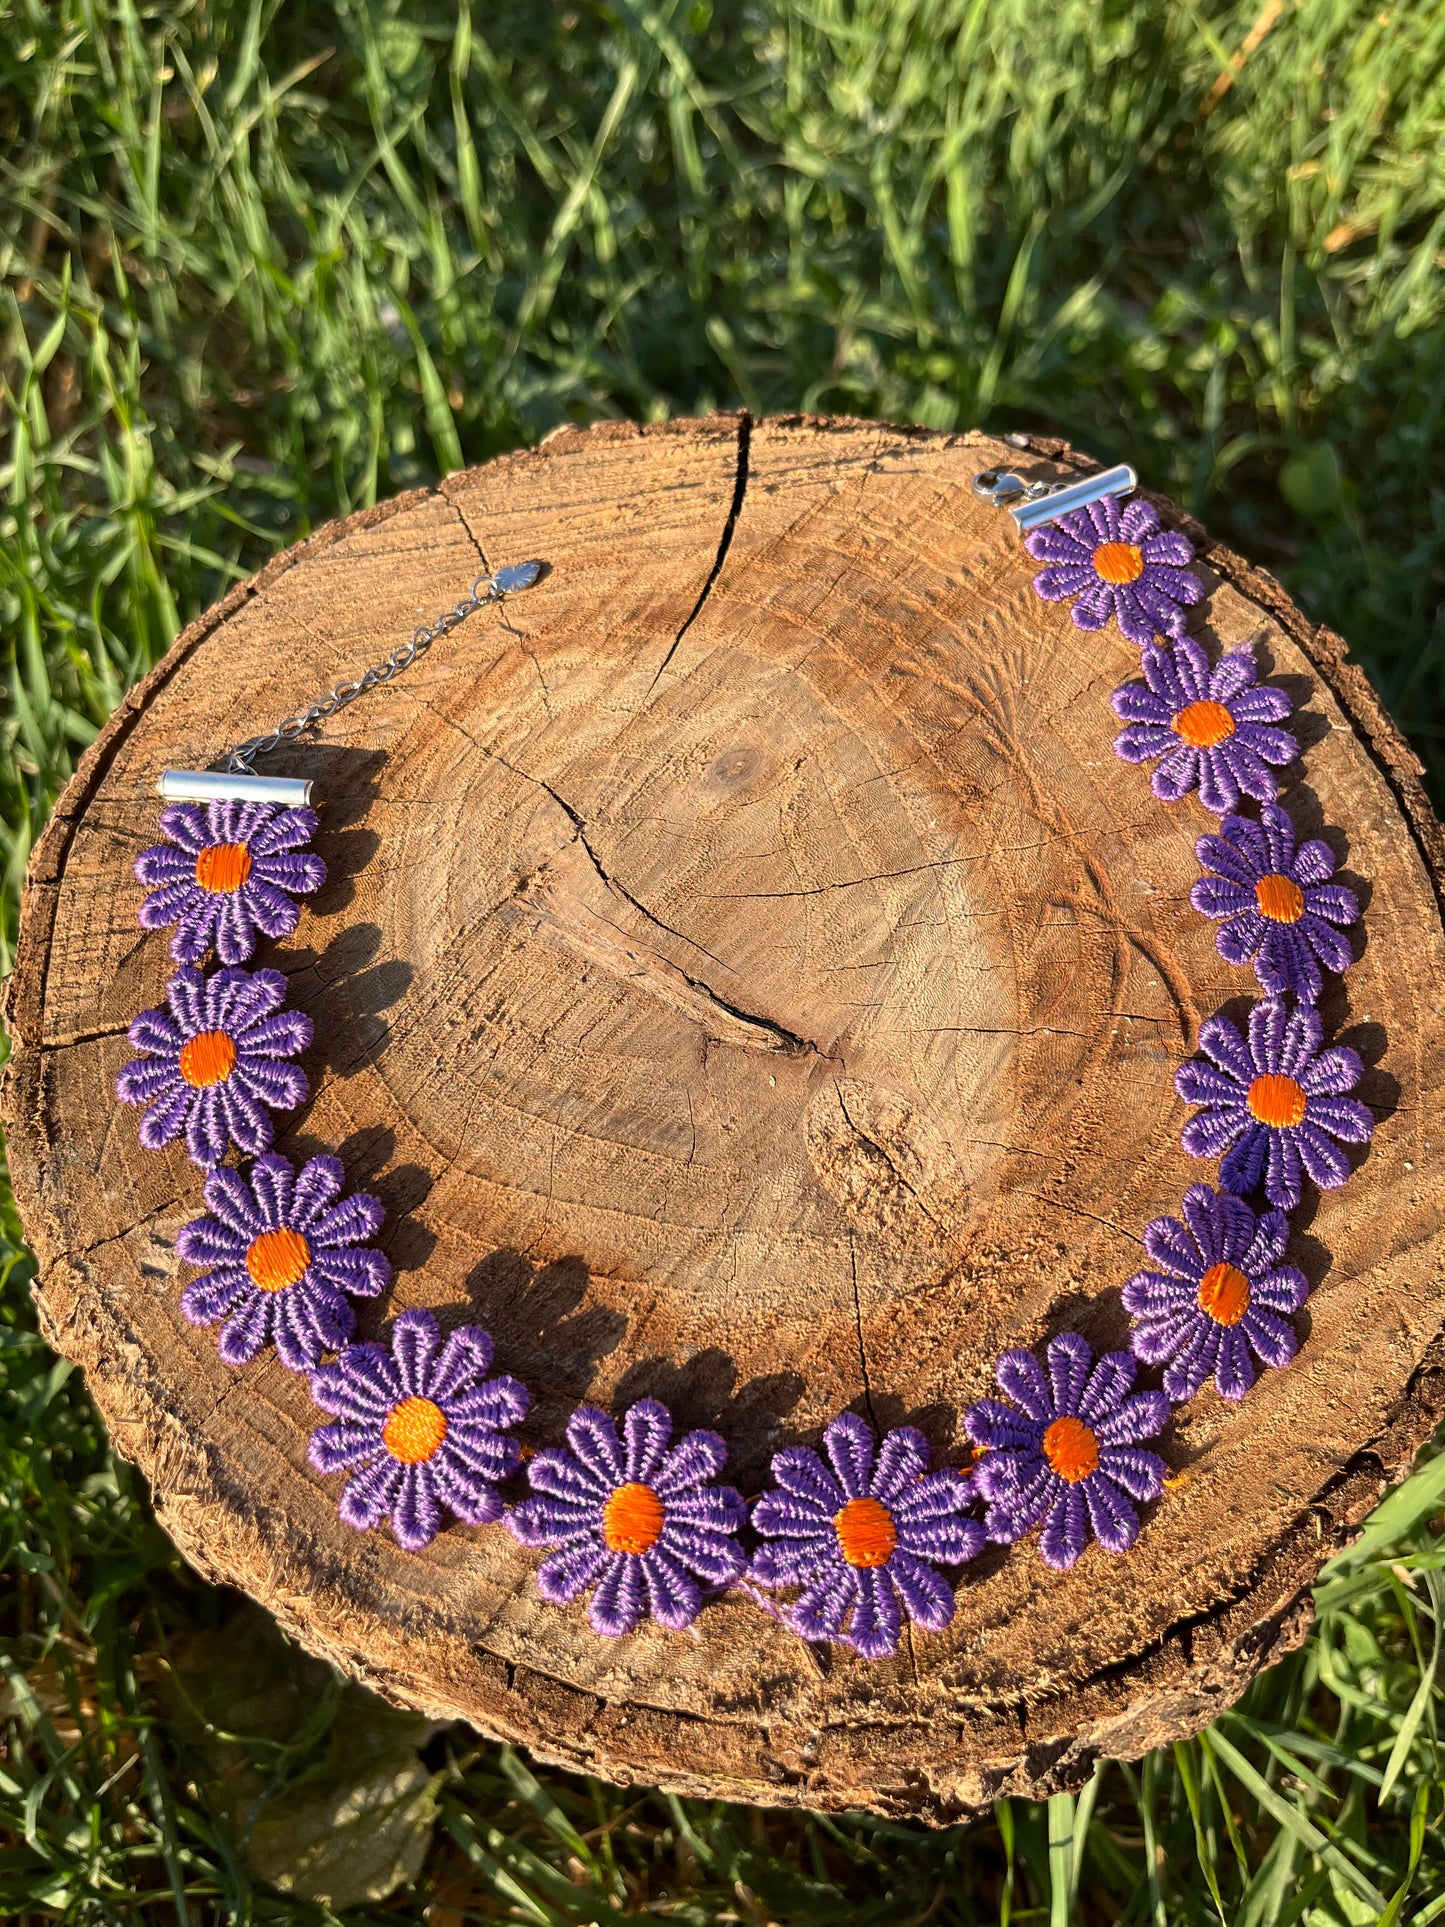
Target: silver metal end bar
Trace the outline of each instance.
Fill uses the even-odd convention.
[[[156,784],[159,795],[167,801],[209,802],[213,800],[267,803],[286,809],[310,804],[313,783],[307,779],[266,777],[245,773],[175,770],[163,771]]]
[[[1025,499],[1010,507],[1008,512],[1021,536],[1066,514],[1107,497],[1127,495],[1137,488],[1139,477],[1130,465],[1121,464],[1084,479],[1055,488],[1035,499]]]

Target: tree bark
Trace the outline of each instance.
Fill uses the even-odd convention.
[[[614,1642],[537,1596],[534,1556],[498,1527],[449,1526],[421,1556],[338,1522],[338,1483],[310,1470],[308,1385],[269,1354],[238,1372],[178,1312],[177,1229],[200,1211],[200,1176],[179,1147],[147,1155],[112,1092],[133,1014],[158,1002],[172,968],[164,935],[139,932],[133,858],[154,839],[156,773],[195,766],[381,656],[500,564],[539,557],[549,572],[526,596],[470,618],[401,676],[265,766],[315,779],[329,879],[290,941],[262,948],[316,1024],[310,1108],[277,1124],[290,1156],[330,1149],[386,1204],[394,1289],[359,1313],[364,1337],[409,1305],[481,1321],[534,1397],[527,1442],[556,1442],[575,1404],[662,1396],[680,1423],[720,1429],[743,1491],[842,1408],[924,1427],[944,1463],[967,1463],[961,1413],[990,1389],[996,1353],[1072,1327],[1105,1346],[1127,1342],[1120,1287],[1140,1262],[1142,1227],[1214,1171],[1184,1156],[1172,1076],[1205,1016],[1253,992],[1187,901],[1207,816],[1195,798],[1167,806],[1112,751],[1111,690],[1137,672],[1137,649],[1039,599],[1007,517],[972,495],[974,472],[999,463],[1054,478],[1076,466],[1068,451],[845,421],[720,419],[573,432],[351,517],[287,552],[188,629],[89,750],[35,853],[10,1002],[9,1149],[47,1336],[82,1367],[118,1447],[149,1476],[160,1518],[195,1565],[259,1598],[302,1642],[395,1700],[463,1719],[571,1767],[693,1793],[948,1820],[1005,1792],[1039,1796],[1081,1782],[1098,1754],[1130,1755],[1199,1729],[1306,1630],[1309,1586],[1445,1409],[1441,1165],[1433,1148],[1442,1078],[1442,842],[1410,753],[1339,641],[1164,500],[1156,506],[1200,546],[1207,597],[1192,627],[1212,650],[1253,638],[1266,671],[1297,698],[1305,748],[1283,798],[1302,830],[1325,825],[1366,905],[1364,954],[1324,1007],[1328,1029],[1363,1052],[1378,1134],[1347,1187],[1296,1218],[1292,1257],[1313,1280],[1298,1359],[1231,1406],[1207,1389],[1165,1435],[1174,1479],[1127,1557],[1091,1550],[1069,1575],[1045,1569],[1031,1544],[986,1552],[959,1580],[956,1622],[879,1664],[802,1644],[742,1594],[708,1605],[690,1635],[644,1627]]]

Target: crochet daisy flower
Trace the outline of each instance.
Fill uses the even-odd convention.
[[[176,924],[170,948],[178,963],[197,964],[213,944],[223,965],[243,964],[253,953],[260,934],[277,939],[291,935],[300,917],[295,897],[315,892],[326,879],[326,865],[315,853],[299,853],[315,834],[318,819],[310,808],[279,810],[273,805],[213,800],[205,807],[187,802],[170,805],[160,815],[160,828],[167,841],[144,851],[135,864],[135,876],[152,891],[138,911],[139,924],[150,930]]]
[[[1226,816],[1217,835],[1201,836],[1196,846],[1199,861],[1208,873],[1193,886],[1190,899],[1199,912],[1222,923],[1216,941],[1220,955],[1233,964],[1253,963],[1261,987],[1272,997],[1290,991],[1311,1004],[1320,996],[1322,967],[1343,974],[1353,961],[1349,942],[1340,932],[1360,916],[1359,900],[1348,888],[1330,882],[1336,864],[1327,844],[1314,839],[1297,846],[1294,827],[1286,813],[1275,804],[1264,805],[1259,823],[1241,816]]]
[[[525,1417],[530,1401],[526,1389],[510,1376],[487,1377],[493,1359],[493,1341],[483,1328],[463,1324],[442,1341],[435,1317],[420,1308],[397,1317],[388,1346],[369,1343],[349,1345],[335,1362],[310,1375],[314,1401],[339,1421],[315,1430],[307,1453],[311,1464],[323,1474],[352,1471],[339,1501],[340,1518],[358,1531],[371,1530],[389,1511],[395,1540],[407,1551],[421,1551],[436,1535],[447,1510],[468,1524],[495,1521],[504,1509],[496,1487],[518,1469],[522,1449],[506,1432]]]
[[[1003,1354],[996,1364],[997,1381],[1012,1403],[984,1398],[964,1418],[968,1435],[985,1451],[973,1478],[988,1502],[985,1523],[990,1540],[1015,1543],[1043,1520],[1040,1553],[1046,1565],[1069,1570],[1083,1553],[1090,1531],[1104,1549],[1121,1553],[1133,1545],[1141,1528],[1136,1505],[1158,1498],[1167,1471],[1163,1459],[1140,1443],[1157,1435],[1169,1417],[1170,1403],[1162,1392],[1131,1393],[1138,1365],[1130,1353],[1108,1352],[1094,1362],[1090,1344],[1080,1334],[1062,1333],[1048,1343],[1048,1378],[1032,1353],[1021,1349]]]
[[[1307,1298],[1310,1284],[1299,1269],[1281,1263],[1288,1238],[1288,1220],[1276,1209],[1258,1216],[1239,1199],[1200,1184],[1189,1189],[1183,1201],[1184,1222],[1167,1217],[1154,1220],[1144,1231],[1145,1248],[1155,1269],[1138,1272],[1124,1287],[1122,1299],[1135,1320],[1130,1347],[1145,1362],[1166,1364],[1163,1391],[1177,1404],[1193,1398],[1212,1374],[1222,1397],[1240,1400],[1256,1379],[1254,1359],[1273,1369],[1283,1367],[1297,1352],[1297,1335],[1288,1318]]]
[[[669,1451],[674,1421],[664,1404],[648,1397],[633,1405],[624,1417],[622,1440],[611,1418],[589,1405],[576,1410],[567,1425],[568,1448],[539,1451],[526,1465],[533,1493],[508,1513],[507,1524],[522,1545],[559,1547],[538,1568],[538,1590],[552,1603],[568,1603],[594,1585],[588,1620],[596,1634],[612,1637],[629,1633],[647,1612],[663,1626],[681,1630],[694,1622],[703,1600],[697,1579],[723,1586],[738,1577],[746,1561],[733,1538],[747,1515],[743,1499],[733,1488],[712,1483],[726,1462],[727,1446],[714,1431],[694,1430]]]
[[[1137,498],[1123,507],[1111,496],[1077,510],[1029,533],[1024,542],[1030,556],[1052,564],[1033,579],[1036,592],[1049,601],[1074,599],[1071,614],[1075,626],[1096,631],[1114,616],[1123,635],[1141,645],[1151,644],[1157,632],[1177,638],[1184,634],[1184,608],[1202,600],[1203,587],[1188,568],[1195,552],[1182,534],[1161,530],[1156,510]]]
[[[1350,1174],[1342,1144],[1365,1144],[1373,1132],[1373,1118],[1364,1104],[1347,1096],[1362,1076],[1361,1058],[1348,1047],[1322,1048],[1323,1026],[1314,1007],[1272,999],[1259,1002],[1250,1014],[1247,1040],[1229,1019],[1216,1015],[1200,1025],[1199,1044],[1209,1062],[1189,1061],[1176,1072],[1175,1088],[1185,1101],[1202,1107],[1183,1129],[1182,1146],[1196,1157],[1222,1156],[1220,1179],[1224,1190],[1246,1196],[1262,1183],[1269,1203],[1286,1210],[1300,1202],[1302,1171],[1323,1189],[1339,1188]]]
[[[1204,806],[1220,817],[1237,808],[1242,793],[1264,803],[1274,801],[1278,788],[1266,765],[1284,766],[1299,754],[1294,736],[1277,726],[1293,708],[1284,691],[1258,684],[1253,651],[1247,645],[1224,655],[1212,672],[1203,648],[1190,637],[1169,646],[1150,643],[1143,651],[1144,684],[1132,683],[1117,689],[1111,703],[1126,727],[1115,740],[1116,754],[1134,764],[1161,758],[1151,780],[1154,793],[1163,801],[1176,801],[1197,787]]]
[[[213,1267],[186,1287],[181,1298],[181,1311],[196,1326],[224,1321],[218,1351],[227,1364],[242,1366],[272,1341],[283,1363],[295,1371],[318,1366],[324,1351],[339,1349],[352,1335],[356,1318],[346,1295],[373,1298],[389,1284],[392,1268],[382,1252],[364,1242],[377,1232],[386,1214],[377,1198],[359,1192],[339,1201],[345,1174],[339,1158],[313,1157],[298,1173],[285,1157],[269,1152],[257,1159],[247,1175],[223,1166],[212,1173],[203,1189],[209,1213],[183,1227],[176,1249],[188,1263]]]
[[[124,1103],[147,1107],[138,1129],[141,1144],[156,1151],[183,1133],[191,1160],[206,1169],[218,1165],[231,1144],[251,1155],[270,1148],[274,1132],[267,1111],[296,1109],[309,1095],[308,1079],[298,1067],[288,1062],[311,1044],[314,1025],[304,1013],[283,1010],[287,981],[278,971],[226,969],[208,978],[194,968],[182,968],[167,986],[168,1008],[142,1012],[129,1027],[129,1040],[143,1055],[125,1067],[116,1082],[117,1095]]]
[[[749,1576],[767,1587],[802,1585],[802,1594],[781,1616],[791,1629],[810,1642],[842,1638],[867,1659],[889,1656],[897,1649],[903,1614],[929,1631],[944,1629],[956,1610],[953,1589],[936,1566],[965,1564],[983,1548],[984,1531],[975,1519],[962,1516],[974,1497],[972,1478],[951,1471],[929,1472],[931,1449],[922,1432],[907,1426],[889,1431],[878,1449],[870,1426],[849,1412],[832,1421],[822,1436],[828,1464],[811,1448],[793,1447],[776,1454],[771,1462],[778,1489],[762,1494],[753,1508],[753,1525],[771,1543],[758,1549]]]

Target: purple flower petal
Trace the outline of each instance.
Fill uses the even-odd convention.
[[[333,1365],[313,1371],[310,1383],[315,1403],[342,1421],[313,1432],[308,1457],[321,1473],[360,1465],[341,1496],[340,1517],[359,1530],[369,1530],[389,1513],[397,1544],[418,1551],[434,1538],[448,1512],[470,1524],[496,1520],[503,1510],[497,1487],[520,1464],[520,1447],[504,1433],[527,1411],[527,1394],[515,1381],[484,1378],[492,1353],[491,1338],[477,1327],[459,1326],[444,1342],[432,1312],[414,1308],[395,1320],[389,1345],[349,1344]],[[334,1308],[323,1298],[312,1304],[318,1322]]]
[[[1153,506],[1136,499],[1121,511],[1113,498],[1106,498],[1029,533],[1024,544],[1032,557],[1050,564],[1033,579],[1036,592],[1047,601],[1073,600],[1072,619],[1077,627],[1095,631],[1113,617],[1124,635],[1143,646],[1152,646],[1156,633],[1178,638],[1184,635],[1183,608],[1200,600],[1204,590],[1190,569],[1193,548],[1181,534],[1161,531]]]
[[[273,937],[289,936],[300,916],[295,897],[313,893],[325,881],[326,867],[318,856],[294,854],[316,833],[316,816],[310,809],[279,811],[273,806],[214,801],[208,805],[174,804],[161,812],[160,829],[167,842],[144,851],[135,864],[136,877],[151,890],[137,914],[145,929],[176,925],[170,950],[178,963],[196,964],[214,944],[222,964],[245,963],[254,951],[258,933]]]
[[[159,1149],[183,1134],[192,1159],[207,1170],[219,1164],[232,1144],[245,1153],[268,1150],[273,1131],[265,1109],[291,1109],[304,1102],[310,1088],[302,1071],[281,1060],[297,1055],[311,1042],[312,1024],[303,1014],[278,1009],[286,994],[286,981],[276,972],[223,971],[208,979],[188,967],[177,973],[167,988],[168,1011],[143,1012],[130,1027],[131,1041],[143,1055],[122,1070],[115,1088],[122,1103],[146,1106],[138,1135],[146,1149]]]
[[[1142,1449],[1141,1442],[1157,1435],[1169,1417],[1168,1399],[1158,1392],[1134,1393],[1135,1361],[1128,1353],[1108,1353],[1097,1359],[1079,1334],[1061,1333],[1048,1343],[1048,1383],[1030,1354],[1010,1352],[995,1367],[999,1385],[1015,1400],[1012,1407],[995,1400],[978,1401],[965,1416],[966,1431],[985,1451],[973,1479],[987,1502],[985,1527],[990,1540],[1014,1543],[1042,1523],[1039,1551],[1046,1565],[1067,1570],[1083,1555],[1090,1533],[1110,1552],[1132,1545],[1140,1524],[1131,1498],[1148,1503],[1162,1490],[1164,1464],[1157,1454]]]
[[[935,1567],[967,1562],[982,1548],[985,1534],[977,1521],[964,1516],[975,1495],[972,1479],[947,1471],[930,1473],[928,1440],[913,1427],[895,1428],[877,1447],[872,1431],[859,1416],[844,1412],[825,1429],[824,1445],[832,1470],[809,1448],[791,1447],[773,1457],[774,1486],[754,1503],[751,1522],[764,1541],[749,1568],[755,1584],[771,1587],[802,1585],[802,1595],[784,1612],[785,1621],[805,1640],[842,1639],[867,1659],[895,1652],[903,1615],[932,1631],[947,1625],[953,1614],[953,1589]]]
[[[1321,1022],[1313,1007],[1270,998],[1253,1007],[1246,1037],[1227,1019],[1215,1016],[1200,1027],[1200,1044],[1214,1065],[1189,1062],[1176,1073],[1176,1090],[1185,1101],[1202,1107],[1181,1134],[1184,1148],[1197,1156],[1223,1155],[1220,1176],[1224,1188],[1244,1197],[1262,1185],[1269,1203],[1286,1210],[1299,1202],[1303,1173],[1323,1188],[1335,1188],[1348,1176],[1349,1162],[1339,1145],[1368,1143],[1374,1127],[1368,1108],[1344,1094],[1357,1084],[1363,1069],[1357,1054],[1342,1047],[1323,1047]]]
[[[747,1513],[739,1493],[713,1482],[726,1460],[726,1445],[715,1432],[691,1432],[669,1450],[673,1418],[660,1400],[642,1399],[623,1416],[621,1438],[613,1421],[597,1408],[585,1406],[574,1412],[567,1426],[568,1447],[537,1453],[526,1465],[531,1494],[507,1514],[507,1526],[524,1545],[561,1547],[538,1569],[539,1590],[553,1603],[565,1603],[595,1585],[588,1609],[589,1625],[602,1636],[618,1637],[632,1630],[645,1613],[674,1630],[691,1624],[703,1602],[698,1580],[720,1586],[737,1577],[745,1563],[734,1538]]]

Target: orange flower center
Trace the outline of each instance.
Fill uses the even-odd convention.
[[[1305,907],[1303,894],[1299,886],[1290,878],[1281,874],[1271,874],[1259,878],[1254,889],[1259,912],[1268,919],[1280,923],[1291,924],[1301,920]]]
[[[296,1283],[304,1274],[311,1261],[311,1249],[305,1236],[289,1227],[263,1232],[248,1247],[245,1262],[248,1273],[258,1289],[270,1293],[279,1292]]]
[[[1230,712],[1223,704],[1213,701],[1203,700],[1189,704],[1174,717],[1172,727],[1184,742],[1195,748],[1212,748],[1227,740],[1235,732],[1235,722]]]
[[[248,846],[242,842],[206,846],[197,856],[195,870],[196,881],[203,890],[216,894],[233,892],[246,882],[251,872],[252,862]]]
[[[412,1396],[401,1401],[389,1411],[382,1433],[383,1444],[394,1458],[409,1466],[431,1459],[447,1435],[448,1419],[439,1406],[427,1398]]]
[[[1098,576],[1107,583],[1120,586],[1131,584],[1142,575],[1145,565],[1140,545],[1120,542],[1105,542],[1094,551],[1093,566]]]
[[[1300,1125],[1306,1114],[1307,1103],[1306,1095],[1295,1079],[1277,1074],[1266,1074],[1255,1078],[1250,1086],[1247,1100],[1250,1113],[1259,1122],[1274,1129]]]
[[[186,1041],[179,1054],[179,1069],[184,1080],[194,1088],[201,1089],[225,1081],[234,1069],[237,1057],[236,1046],[228,1034],[220,1030],[200,1032]]]
[[[1221,1262],[1213,1265],[1203,1274],[1198,1291],[1198,1305],[1209,1317],[1222,1326],[1232,1326],[1238,1323],[1249,1308],[1251,1300],[1250,1284],[1246,1276],[1234,1266]]]
[[[1043,1450],[1052,1469],[1069,1483],[1077,1483],[1093,1473],[1099,1465],[1099,1450],[1095,1433],[1077,1417],[1066,1415],[1058,1418],[1048,1427],[1043,1436]]]
[[[852,1498],[834,1517],[833,1523],[844,1560],[856,1568],[877,1568],[887,1563],[897,1543],[897,1532],[892,1514],[887,1506],[873,1497]]]
[[[602,1529],[605,1543],[611,1551],[638,1555],[645,1554],[657,1540],[663,1529],[665,1514],[663,1503],[651,1486],[638,1482],[631,1482],[614,1489],[603,1510]]]

